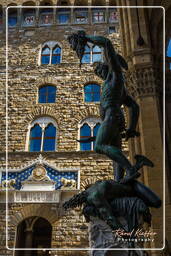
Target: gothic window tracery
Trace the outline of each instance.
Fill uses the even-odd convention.
[[[97,135],[97,132],[100,126],[101,121],[100,118],[91,117],[83,120],[79,125],[79,139],[82,140],[87,139],[89,138]],[[79,146],[79,149],[82,151],[86,151],[93,150],[94,146],[94,142],[83,143],[81,142]]]
[[[61,62],[61,56],[62,52],[61,48],[58,44],[58,43],[53,41],[49,41],[49,42],[44,43],[42,47],[41,54],[41,64],[60,64]]]
[[[82,63],[91,63],[98,62],[102,61],[103,57],[103,53],[101,48],[98,46],[97,45],[95,46],[91,44],[87,44],[89,45],[86,45],[84,54],[82,59]]]
[[[87,102],[99,102],[100,100],[100,86],[98,84],[94,84],[95,83],[91,84],[88,84],[84,86],[84,101]]]
[[[32,122],[32,123],[29,128],[29,134],[30,132],[29,139],[29,150],[30,152],[49,151],[55,151],[56,149],[56,137],[57,125],[55,121],[55,120],[49,117],[41,117]]]

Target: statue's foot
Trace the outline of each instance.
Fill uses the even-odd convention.
[[[144,166],[154,167],[154,166],[153,162],[146,157],[142,155],[135,155],[135,157],[134,157],[136,160],[136,164],[139,169]]]
[[[135,173],[131,175],[127,175],[122,179],[121,179],[119,183],[124,184],[125,184],[134,180],[138,178],[141,174],[139,172],[135,172]]]

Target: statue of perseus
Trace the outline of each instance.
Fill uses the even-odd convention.
[[[117,54],[110,40],[101,36],[93,36],[87,35],[83,30],[68,36],[68,41],[80,60],[80,67],[87,43],[91,43],[103,48],[104,56],[104,62],[95,63],[94,68],[94,73],[104,81],[102,87],[100,99],[100,110],[102,122],[98,130],[96,137],[92,137],[78,141],[85,143],[95,140],[95,152],[106,155],[117,164],[114,174],[114,180],[110,179],[106,180],[101,180],[87,186],[85,190],[76,195],[62,205],[65,209],[74,208],[83,205],[83,213],[86,219],[93,226],[91,232],[93,239],[100,234],[98,239],[93,240],[94,248],[122,248],[116,242],[116,247],[114,241],[105,245],[105,234],[108,234],[108,238],[113,239],[112,231],[108,230],[108,226],[112,230],[123,228],[123,223],[120,222],[119,217],[123,217],[126,221],[126,230],[131,232],[131,230],[136,231],[140,224],[140,219],[146,222],[150,225],[151,221],[151,216],[149,207],[159,208],[161,205],[161,200],[152,190],[140,182],[136,180],[140,175],[138,170],[145,165],[151,167],[155,166],[147,157],[140,155],[135,155],[136,162],[133,166],[121,150],[121,139],[124,138],[127,140],[141,135],[136,129],[139,116],[139,107],[135,100],[129,95],[125,87],[123,69],[127,70],[128,66],[125,60],[121,55]],[[121,105],[129,107],[130,117],[129,127],[126,130],[124,116]],[[118,255],[116,254],[106,254],[106,250],[101,252],[92,254],[97,256]],[[134,245],[130,242],[128,247],[134,247]],[[106,224],[102,225],[103,221]],[[133,231],[133,236],[135,235]]]
[[[111,159],[116,162],[118,166],[115,170],[115,180],[124,183],[128,182],[140,176],[139,169],[144,165],[153,167],[153,164],[150,160],[143,156],[137,155],[135,156],[137,163],[133,166],[124,155],[120,147],[121,137],[125,137],[126,140],[135,136],[139,136],[139,132],[136,131],[136,127],[139,115],[139,106],[135,101],[128,93],[124,84],[124,78],[122,68],[127,70],[128,68],[127,63],[121,55],[117,54],[110,40],[101,36],[92,36],[86,35],[84,31],[78,31],[78,33],[72,34],[68,39],[72,48],[77,54],[81,62],[84,52],[85,47],[88,42],[103,48],[104,56],[104,63],[100,62],[96,63],[94,71],[97,76],[104,80],[101,92],[100,103],[101,116],[102,122],[99,128],[96,138],[90,138],[87,140],[80,140],[85,143],[95,139],[95,152],[107,155]],[[121,106],[124,105],[130,109],[130,121],[129,128],[125,130],[125,122],[123,112]],[[124,178],[124,170],[126,174]]]

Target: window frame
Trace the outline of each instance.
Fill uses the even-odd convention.
[[[43,116],[44,117],[40,117],[36,119],[30,124],[29,124],[28,128],[26,144],[25,151],[30,152],[56,152],[57,150],[57,138],[58,130],[56,121],[52,118],[51,117]],[[54,151],[43,151],[44,138],[46,126],[47,128],[50,123],[51,125],[51,122],[56,129],[55,140],[55,147]],[[41,140],[40,151],[30,151],[30,141],[31,129],[37,124],[41,127],[42,131],[42,136]]]
[[[62,63],[62,47],[60,43],[55,41],[48,41],[43,44],[41,45],[40,46],[39,59],[38,64],[39,66],[44,65],[58,65]],[[46,47],[48,47],[50,50],[50,54],[49,63],[47,64],[43,64],[42,61],[42,50]],[[60,63],[58,63],[52,64],[52,61],[53,51],[56,47],[60,48]]]
[[[92,82],[88,82],[90,83],[86,83],[84,86],[84,91],[83,89],[84,93],[83,98],[84,99],[84,103],[89,103],[87,104],[92,103],[100,103],[101,88],[101,87],[98,83]],[[97,101],[86,101],[85,98],[86,93],[85,92],[85,87],[90,85],[94,85],[98,86],[99,90],[99,95],[100,93],[99,98],[99,100]],[[94,95],[96,93],[90,93]]]
[[[37,95],[38,95],[37,99],[37,103],[40,104],[52,104],[56,103],[56,97],[57,89],[56,85],[50,84],[45,84],[38,87],[38,89]],[[53,102],[39,102],[40,93],[40,89],[45,87],[49,87],[50,86],[55,88],[55,101]],[[50,93],[46,94],[49,95],[49,94]]]
[[[81,127],[85,124],[87,124],[90,128],[91,132],[91,136],[93,136],[94,132],[94,129],[97,124],[101,124],[102,120],[101,122],[101,118],[97,117],[89,117],[87,118],[86,118],[79,123],[78,126],[78,139],[79,141],[81,137],[80,136]],[[94,141],[92,141],[91,144],[91,150],[81,150],[81,142],[78,142],[77,147],[77,151],[93,151],[94,149]]]
[[[98,8],[92,10],[92,23],[95,24],[99,24],[107,22],[106,21],[106,10],[103,8],[99,8],[97,9]],[[98,19],[98,21],[94,21],[94,15],[96,12],[100,13],[98,12],[103,12],[104,21],[103,19],[103,21],[99,21]],[[99,14],[98,17],[100,17]]]
[[[96,47],[97,45],[91,43],[87,43],[88,48],[89,46],[90,51],[89,55],[90,53],[90,62],[84,62],[86,63],[82,62],[82,64],[92,64],[96,62],[93,62],[93,56],[98,53],[94,52],[93,53],[93,48]],[[99,61],[103,62],[104,58],[104,54],[103,47],[100,47],[98,46],[101,50],[101,60]],[[86,51],[85,54],[86,56]],[[83,56],[84,58],[84,55]]]

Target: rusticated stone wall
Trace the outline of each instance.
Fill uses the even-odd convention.
[[[87,24],[83,25],[55,26],[43,27],[37,26],[30,28],[25,28],[18,26],[9,30],[8,45],[8,142],[9,159],[8,164],[9,168],[18,168],[37,158],[40,152],[28,152],[27,141],[27,135],[29,124],[38,117],[45,116],[49,116],[55,119],[57,123],[57,152],[41,152],[42,156],[49,162],[61,169],[66,168],[78,168],[80,171],[80,178],[81,182],[87,178],[100,176],[102,178],[107,176],[112,177],[113,173],[112,163],[107,157],[90,152],[81,152],[76,141],[78,137],[78,125],[80,121],[88,117],[99,117],[99,103],[84,103],[84,85],[90,82],[103,83],[94,73],[92,65],[87,64],[83,64],[81,70],[79,67],[79,61],[75,54],[70,48],[66,39],[68,35],[79,29],[83,29],[89,34],[98,34],[106,36],[110,38],[118,51],[120,52],[120,41],[119,34],[113,34],[109,35],[108,31],[110,23],[105,23],[101,24]],[[9,204],[9,239],[8,243],[9,247],[15,246],[15,237],[18,224],[27,217],[34,216],[41,216],[49,220],[52,226],[52,235],[51,248],[66,248],[70,247],[81,248],[89,247],[88,236],[88,226],[84,220],[83,216],[79,216],[79,209],[59,214],[61,206],[52,204],[16,204]],[[6,113],[5,108],[5,98],[6,94],[5,89],[5,31],[3,27],[0,31],[2,38],[0,42],[0,69],[3,79],[0,88],[0,97],[2,100],[0,107],[1,120],[0,137],[0,155],[1,167],[5,168],[5,117]],[[56,41],[62,47],[62,60],[61,64],[53,65],[40,65],[40,55],[41,45],[47,41]],[[38,103],[38,88],[45,84],[51,84],[56,86],[56,103],[42,104]],[[5,255],[13,256],[13,251],[5,249],[5,208],[2,208],[0,214],[1,246],[0,256]],[[74,256],[88,255],[88,251],[57,251],[50,254],[61,256],[67,255]],[[5,6],[11,2],[5,0],[2,5]],[[127,155],[127,144],[125,143],[123,147]],[[25,1],[15,1],[19,5]],[[38,6],[40,1],[34,1]]]

